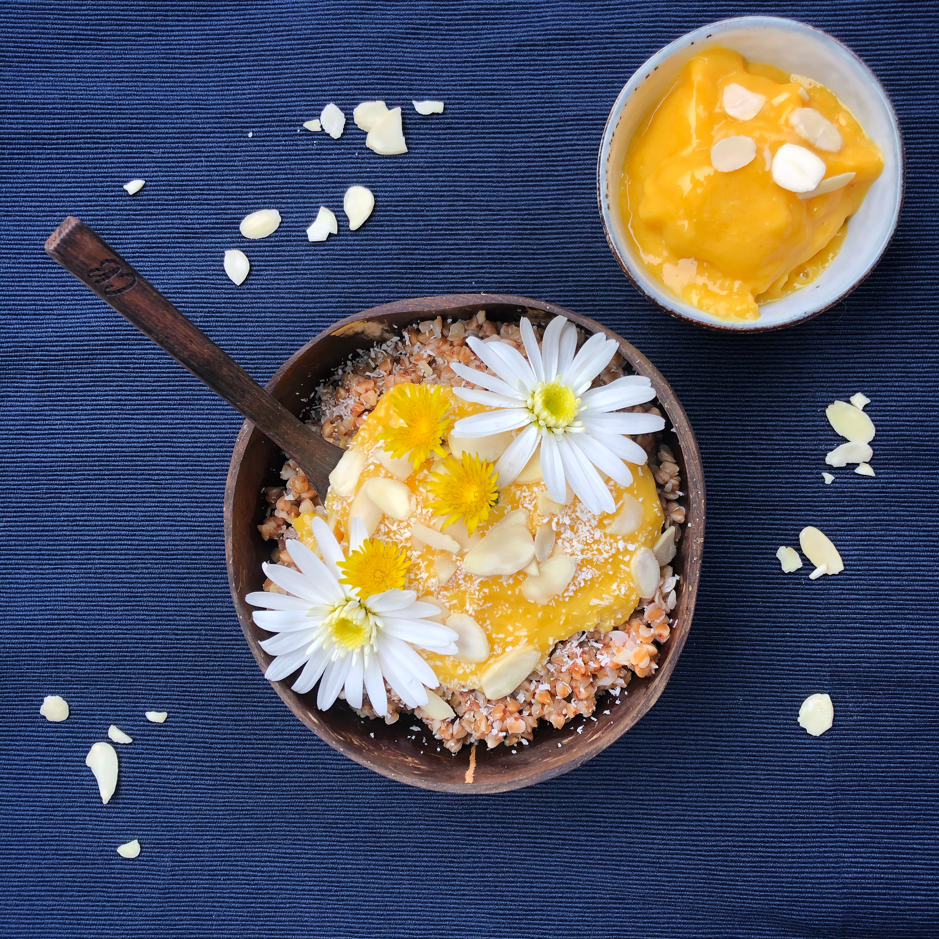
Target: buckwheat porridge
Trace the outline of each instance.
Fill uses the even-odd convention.
[[[425,320],[354,356],[316,391],[309,421],[323,437],[347,450],[331,476],[325,503],[320,505],[305,475],[292,460],[282,467],[283,485],[264,490],[269,514],[258,529],[274,546],[263,591],[249,595],[257,625],[273,634],[261,646],[274,657],[265,675],[272,681],[289,679],[300,694],[315,690],[320,709],[343,697],[360,716],[395,723],[402,714],[414,714],[454,754],[466,743],[528,744],[540,720],[558,727],[622,696],[632,675],[648,677],[657,669],[661,645],[669,640],[679,578],[670,567],[685,519],[677,461],[661,439],[664,425],[650,381],[625,370],[615,342],[598,335],[588,338],[561,316],[542,328],[528,321],[493,323],[482,310],[468,320]]]

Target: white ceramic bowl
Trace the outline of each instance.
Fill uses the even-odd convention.
[[[761,331],[788,326],[811,317],[839,302],[871,272],[894,235],[904,190],[904,164],[902,139],[894,110],[878,79],[850,49],[824,32],[790,19],[749,15],[713,23],[685,35],[656,53],[634,74],[619,95],[608,118],[598,159],[598,200],[606,236],[619,263],[643,294],[668,312],[703,326],[736,331]],[[738,51],[747,59],[811,78],[828,88],[851,110],[869,136],[884,151],[884,171],[870,189],[858,213],[849,222],[847,238],[835,259],[814,283],[781,300],[761,306],[759,320],[742,322],[723,320],[703,312],[676,297],[649,274],[628,237],[615,192],[630,139],[644,116],[666,93],[683,65],[700,50],[719,45]]]

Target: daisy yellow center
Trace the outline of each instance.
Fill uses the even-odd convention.
[[[376,630],[374,619],[370,613],[357,602],[351,601],[335,609],[324,621],[323,626],[333,644],[344,652],[350,652],[372,645]]]
[[[442,391],[441,386],[407,385],[395,399],[394,412],[402,424],[398,426],[387,426],[378,435],[394,458],[409,458],[416,469],[433,454],[444,456],[442,440],[448,431],[451,423],[446,416],[450,406]]]
[[[549,382],[540,382],[529,397],[528,406],[538,423],[547,428],[565,429],[574,422],[579,410],[581,399],[576,396],[571,386],[556,380]]]
[[[445,459],[442,472],[434,472],[426,485],[434,498],[428,505],[435,514],[447,517],[442,529],[459,520],[464,521],[470,535],[481,522],[488,518],[491,506],[498,500],[498,475],[493,464],[481,459],[475,455],[464,452],[458,460],[451,455]]]
[[[407,582],[409,559],[405,552],[394,545],[375,539],[366,539],[359,548],[349,554],[347,559],[338,563],[339,568],[344,572],[340,582],[357,590],[359,597],[364,599],[372,595],[395,589],[403,589]]]

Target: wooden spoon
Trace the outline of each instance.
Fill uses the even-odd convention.
[[[301,467],[321,498],[326,496],[329,475],[344,451],[322,439],[265,390],[88,226],[75,217],[68,216],[45,242],[45,250],[49,255],[251,421]]]

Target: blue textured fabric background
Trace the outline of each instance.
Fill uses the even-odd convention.
[[[295,937],[913,937],[939,934],[937,618],[937,338],[937,6],[915,2],[647,3],[56,3],[6,1],[0,10],[0,79],[3,96],[0,234],[3,512],[0,806],[0,937]],[[288,713],[253,663],[230,604],[223,557],[222,491],[239,417],[42,253],[43,240],[69,212],[89,222],[262,382],[310,336],[343,315],[396,298],[459,291],[512,291],[561,303],[617,329],[660,366],[685,404],[704,454],[709,502],[706,561],[694,628],[666,693],[637,728],[582,769],[532,789],[496,797],[456,798],[390,783],[337,755]],[[595,159],[606,114],[623,83],[650,54],[689,29],[728,15],[759,12],[794,16],[829,30],[863,56],[891,93],[907,139],[907,198],[896,239],[872,277],[837,308],[800,327],[757,337],[716,335],[670,319],[644,301],[621,274],[605,242],[595,203]],[[340,141],[296,130],[331,100],[346,110],[373,96],[404,105],[409,155],[381,159],[350,123]],[[836,441],[823,416],[825,404],[863,390],[877,426],[873,481],[841,470],[834,486],[822,485],[823,455]],[[845,573],[816,582],[780,574],[774,551],[815,522],[843,549]],[[322,202],[338,209],[350,183],[372,187],[378,208],[363,230],[311,246],[302,234]],[[102,807],[83,756],[113,721],[130,733],[117,797]],[[795,724],[800,701],[816,690],[833,695],[835,728],[814,740]],[[285,219],[276,236],[246,246],[237,224],[249,210],[277,206]],[[247,246],[254,270],[240,289],[223,276],[222,253]],[[37,714],[44,694],[65,695],[73,717],[55,726]],[[444,99],[445,115],[420,119],[409,107],[412,96]],[[136,836],[144,846],[138,861],[119,859],[114,847]],[[151,707],[170,711],[163,727],[143,720]],[[148,183],[133,199],[120,186],[135,176]]]

